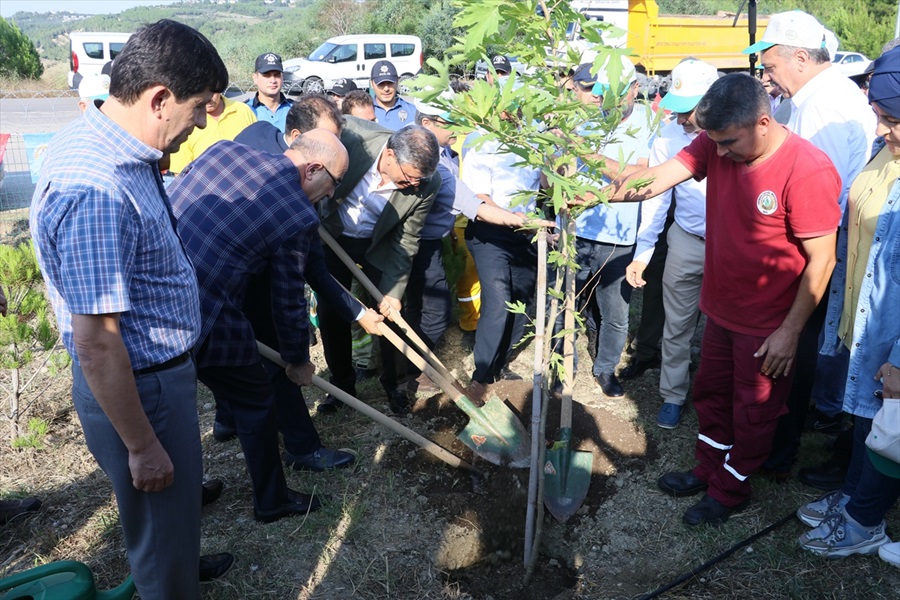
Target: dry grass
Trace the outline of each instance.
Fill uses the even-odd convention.
[[[222,498],[203,512],[203,552],[231,551],[239,560],[231,574],[204,587],[203,598],[221,600],[289,599],[503,599],[521,595],[504,595],[480,580],[479,587],[441,562],[448,544],[471,538],[470,556],[479,560],[478,529],[487,524],[474,502],[470,522],[452,516],[427,489],[440,478],[459,476],[441,464],[421,459],[422,452],[353,411],[314,417],[326,446],[354,448],[362,457],[356,470],[324,474],[287,472],[289,486],[326,495],[327,507],[308,516],[262,525],[253,521],[248,480],[238,442],[219,444],[212,440],[213,403],[205,389],[198,400],[206,472],[227,482]],[[611,407],[646,433],[652,459],[616,465],[612,477],[595,483],[615,491],[596,511],[585,511],[565,525],[547,521],[538,579],[560,564],[577,570],[577,584],[557,598],[638,598],[723,551],[815,497],[815,493],[793,480],[781,486],[755,479],[753,505],[720,528],[686,529],[679,520],[692,499],[670,499],[654,489],[657,476],[668,469],[690,467],[696,422],[691,410],[678,430],[663,431],[651,423],[658,407],[657,381],[652,372],[626,387],[628,396],[619,402],[602,399],[583,368],[575,388],[578,401]],[[118,583],[128,574],[114,502],[107,482],[87,451],[68,393],[69,377],[64,374],[48,379],[53,386],[31,410],[51,424],[43,449],[10,450],[5,426],[0,429],[0,496],[34,494],[46,501],[40,513],[5,526],[0,537],[0,576],[53,560],[74,559],[89,563],[103,589]],[[802,525],[794,520],[665,596],[670,599],[735,600],[748,598],[845,599],[894,599],[900,586],[900,572],[874,557],[854,557],[840,561],[825,561],[806,554],[795,545]],[[458,333],[452,330],[441,354],[450,367],[467,373],[470,358],[456,348]],[[800,464],[817,463],[821,454],[821,437],[804,440]],[[499,580],[522,576],[515,555],[510,562],[485,569]],[[384,408],[377,381],[370,381],[359,387],[359,397]],[[426,435],[433,424],[410,416],[402,420]],[[530,349],[519,356],[516,371],[530,373]],[[892,511],[888,526],[900,533],[900,518]],[[313,349],[316,364],[324,364],[319,345]],[[322,394],[311,389],[306,400],[312,404]]]

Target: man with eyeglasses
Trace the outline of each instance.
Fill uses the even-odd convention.
[[[374,93],[374,104],[376,121],[383,126],[395,131],[414,122],[416,111],[415,106],[398,96],[398,76],[395,66],[388,60],[379,60],[372,68],[370,79],[370,86]]]
[[[202,325],[197,351],[198,379],[230,406],[253,486],[254,517],[265,524],[320,508],[319,498],[288,489],[279,457],[273,384],[259,357],[253,326],[242,308],[252,278],[271,266],[272,309],[282,358],[287,362],[286,375],[298,386],[308,385],[315,368],[309,359],[309,331],[304,289],[304,265],[312,235],[320,225],[313,204],[331,194],[348,165],[348,155],[335,134],[322,130],[314,130],[298,137],[284,155],[277,156],[230,141],[216,143],[183,171],[169,190],[178,232],[186,252],[196,270],[199,287]]]
[[[436,170],[439,157],[439,146],[434,134],[414,124],[394,132],[377,124],[348,116],[341,138],[349,153],[350,167],[332,197],[320,204],[320,213],[324,227],[379,288],[385,297],[378,310],[388,319],[392,309],[400,311],[413,260],[419,248],[419,236],[442,180]],[[332,306],[322,303],[318,308],[323,345],[333,384],[355,396],[356,375],[351,356],[350,327]],[[381,378],[392,411],[399,414],[407,412],[411,404],[405,370],[405,358],[385,340],[380,338],[383,372]],[[326,248],[326,262],[331,273],[345,288],[350,286],[352,274],[333,252]],[[318,409],[332,410],[342,405],[329,395]]]
[[[278,428],[284,438],[284,463],[293,469],[319,472],[350,467],[355,463],[355,454],[345,450],[325,447],[311,418],[301,389],[292,383],[282,368],[263,357],[262,364],[271,377],[274,389]],[[291,109],[287,121],[290,134],[283,134],[267,123],[259,123],[248,128],[235,141],[279,156],[288,150],[286,142],[291,143],[300,136],[315,129],[326,130],[338,137],[343,127],[343,118],[329,99],[319,93],[302,96]],[[366,335],[378,334],[377,323],[384,319],[379,314],[365,306],[335,280],[327,269],[322,243],[317,231],[312,231],[303,272],[306,282],[317,295],[319,302],[333,307],[345,321],[357,323]],[[272,313],[272,276],[275,256],[261,272],[254,276],[249,284],[243,308],[258,340],[276,350],[281,349],[277,325]],[[235,438],[237,430],[230,406],[224,398],[216,396],[216,414],[213,432],[215,440],[223,442]],[[323,163],[323,171],[336,188],[340,180]],[[252,135],[253,128],[260,132],[271,130],[266,135]]]
[[[626,279],[632,287],[640,288],[645,285],[644,272],[654,254],[655,247],[663,234],[669,207],[674,203],[674,222],[665,235],[668,242],[662,277],[662,299],[665,316],[662,340],[662,355],[659,389],[663,402],[657,417],[657,426],[670,430],[678,425],[690,384],[691,339],[696,328],[704,264],[706,213],[706,182],[691,179],[642,203],[634,260],[626,269]],[[648,165],[653,167],[673,157],[696,138],[702,131],[695,119],[694,110],[702,97],[719,76],[714,66],[696,59],[685,59],[672,72],[673,85],[660,104],[660,108],[672,111],[675,118],[664,126],[652,144]]]

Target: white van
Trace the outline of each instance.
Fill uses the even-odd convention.
[[[99,75],[104,65],[110,61],[114,60],[132,34],[128,33],[104,32],[74,32],[69,34],[70,40],[70,69],[68,73],[68,84],[70,88],[77,89],[82,77],[93,75]]]
[[[333,37],[314,50],[307,58],[297,58],[284,61],[284,90],[290,92],[317,93],[329,88],[334,80],[344,78],[353,80],[361,88],[367,88],[372,67],[379,60],[386,59],[393,63],[401,80],[419,74],[423,63],[422,45],[419,37],[408,35],[357,34]]]

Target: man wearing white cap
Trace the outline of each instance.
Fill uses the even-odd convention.
[[[691,341],[697,320],[704,264],[706,225],[706,182],[690,179],[660,195],[643,202],[634,259],[626,271],[626,278],[633,287],[644,287],[643,273],[654,253],[654,248],[663,230],[670,205],[675,202],[674,222],[667,235],[668,249],[662,280],[665,321],[663,332],[660,389],[663,404],[657,417],[657,425],[670,430],[678,425],[690,384]],[[660,107],[674,112],[675,119],[667,124],[653,141],[649,161],[651,167],[664,163],[692,142],[702,130],[695,120],[694,109],[718,76],[715,66],[699,60],[687,59],[676,66],[672,73],[673,84],[669,92],[660,103]]]
[[[850,185],[869,159],[875,136],[876,118],[857,86],[831,64],[830,50],[836,50],[837,41],[833,34],[813,17],[803,11],[790,11],[773,15],[760,42],[745,49],[744,53],[760,52],[762,65],[772,81],[790,98],[791,112],[787,125],[788,129],[809,141],[828,155],[842,180],[842,191],[839,200],[842,213],[846,206]],[[773,455],[765,466],[780,478],[787,477],[797,451],[815,378],[826,388],[836,388],[831,377],[840,377],[844,367],[837,359],[825,357],[816,368],[820,332],[825,316],[824,302],[811,316],[801,338],[797,356],[797,374],[789,406],[790,412],[781,423],[773,448]],[[819,415],[836,421],[841,417],[839,405],[831,415]]]
[[[640,207],[636,204],[601,205],[586,209],[576,220],[576,259],[581,268],[575,276],[579,293],[586,287],[592,287],[584,296],[587,302],[587,327],[598,329],[596,356],[593,362],[593,376],[606,397],[615,398],[624,396],[624,390],[616,375],[615,370],[626,341],[628,326],[628,308],[632,288],[625,284],[625,272],[632,259],[637,233]],[[612,60],[621,60],[621,76],[619,82],[611,81],[606,64],[592,78],[584,79],[584,65],[578,69],[575,78],[581,88],[578,98],[583,104],[599,106],[595,121],[601,122],[603,118],[600,107],[604,106],[604,97],[614,92],[617,83],[619,96],[613,104],[618,106],[622,120],[611,136],[612,141],[597,150],[606,159],[605,182],[621,170],[628,173],[625,163],[647,165],[652,127],[652,113],[646,104],[635,102],[638,90],[634,66],[623,56]],[[583,90],[593,82],[590,95]],[[587,123],[584,131],[589,132],[592,125]],[[620,156],[624,158],[621,166],[616,162]]]
[[[762,65],[772,81],[790,97],[792,108],[788,128],[821,149],[831,158],[842,180],[843,186],[840,202],[843,212],[850,184],[868,160],[875,137],[876,118],[857,87],[836,68],[832,68],[828,46],[832,36],[814,17],[801,11],[791,11],[772,15],[761,41],[742,51],[747,54],[759,52]]]
[[[110,79],[109,75],[93,75],[82,78],[78,87],[79,95],[78,108],[83,112],[88,108],[89,104],[99,100],[98,109],[100,104],[109,98]]]

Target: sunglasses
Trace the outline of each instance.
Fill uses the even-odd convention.
[[[342,182],[342,178],[336,178],[323,163],[321,167],[331,179],[333,183],[335,188],[339,186]]]

